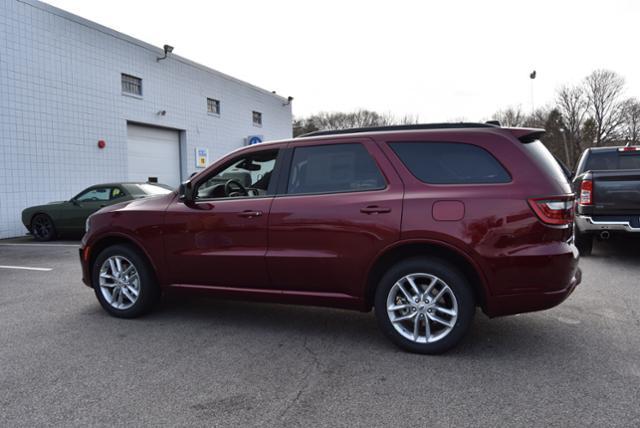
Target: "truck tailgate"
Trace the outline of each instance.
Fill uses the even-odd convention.
[[[593,176],[595,212],[602,215],[631,214],[640,214],[640,170],[612,170],[608,171],[592,171]]]

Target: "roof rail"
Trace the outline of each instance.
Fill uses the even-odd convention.
[[[320,130],[300,135],[296,138],[315,136],[336,135],[341,134],[362,133],[373,132],[392,131],[415,130],[448,129],[481,128],[493,128],[500,127],[499,123],[492,122],[482,123],[473,123],[462,122],[458,123],[434,123],[422,124],[400,125],[383,126],[375,127],[352,128],[335,130]]]

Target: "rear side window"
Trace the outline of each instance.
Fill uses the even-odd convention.
[[[511,181],[511,177],[501,164],[485,149],[471,144],[443,142],[393,142],[388,144],[414,176],[423,182],[431,184],[473,184],[506,183]]]
[[[556,181],[560,183],[568,184],[568,178],[566,173],[559,162],[544,145],[541,141],[537,140],[527,143],[523,143],[522,146],[529,155],[533,162],[547,174]]]
[[[589,156],[586,166],[584,170],[605,170],[628,169],[640,169],[640,154],[633,153],[629,154],[625,153],[620,153],[616,151],[592,151]]]
[[[327,193],[346,192],[382,189],[386,185],[384,179],[375,162],[369,154],[365,147],[358,143],[347,143],[295,148],[290,171],[287,194]]]

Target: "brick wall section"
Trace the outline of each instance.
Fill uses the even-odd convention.
[[[195,170],[195,147],[209,147],[210,161],[242,145],[247,135],[263,135],[266,140],[291,138],[291,105],[283,106],[287,99],[174,55],[160,62],[155,59],[164,53],[158,48],[34,0],[0,0],[0,238],[21,235],[26,232],[20,221],[21,210],[27,206],[68,199],[92,183],[127,180],[127,154],[126,125],[129,121],[183,130],[182,173],[184,178]],[[143,78],[143,97],[139,99],[121,94],[121,72]],[[207,97],[220,99],[222,114],[218,117],[207,113]],[[263,127],[253,126],[252,110],[263,112]],[[107,142],[107,148],[101,151],[96,144],[101,138]],[[166,109],[165,117],[156,113]]]

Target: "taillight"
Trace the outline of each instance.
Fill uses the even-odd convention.
[[[581,183],[580,190],[579,205],[593,205],[593,182],[590,180],[584,180]]]
[[[551,225],[567,225],[573,222],[574,218],[574,197],[562,197],[560,198],[536,198],[528,200],[529,204],[536,214],[543,223]]]

